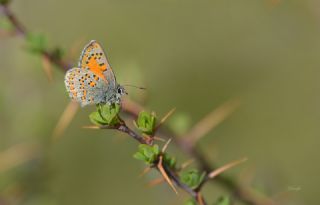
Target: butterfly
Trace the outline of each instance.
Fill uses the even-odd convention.
[[[65,77],[65,83],[66,89],[70,97],[71,98],[76,101],[79,102],[82,107],[87,105],[94,104],[120,104],[122,95],[127,94],[125,90],[122,86],[117,83],[116,78],[108,61],[104,51],[99,43],[93,40],[83,49],[79,62],[78,67],[72,68],[67,71]]]

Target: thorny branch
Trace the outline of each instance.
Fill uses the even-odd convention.
[[[220,185],[228,190],[235,195],[236,198],[247,204],[254,205],[275,205],[275,202],[271,199],[260,194],[256,193],[256,191],[250,187],[243,185],[230,177],[223,175],[218,175],[214,180],[210,180],[211,182],[220,184]],[[162,135],[167,138],[170,136],[175,144],[184,152],[194,159],[199,164],[200,168],[208,173],[218,168],[218,166],[211,163],[206,158],[204,153],[194,145],[192,141],[187,138],[183,136],[179,137],[175,137],[175,133],[171,130],[166,129],[162,129]],[[126,112],[134,117],[136,117],[141,110],[141,106],[135,102],[127,100],[125,103],[131,110],[126,110],[127,106],[123,107]],[[189,136],[188,132],[186,135]]]
[[[234,193],[237,198],[241,201],[247,204],[256,205],[274,205],[275,203],[270,199],[266,197],[258,196],[252,188],[244,186],[233,179],[224,175],[217,176],[215,181],[228,190]],[[217,168],[217,166],[209,162],[201,151],[189,141],[185,140],[182,138],[177,138],[171,130],[166,130],[162,132],[164,132],[166,136],[171,136],[178,147],[197,161],[197,162],[203,170],[209,172]],[[0,4],[0,10],[7,18],[15,28],[15,33],[25,38],[28,36],[28,31],[9,8],[7,4]],[[181,183],[180,183],[179,179],[168,167],[164,166],[164,168],[169,176],[178,186],[186,191],[194,197],[201,205],[205,205],[205,203],[202,196],[198,193]],[[57,59],[53,54],[46,50],[41,52],[42,57],[48,59],[51,63],[55,65],[61,70],[65,72],[69,69],[69,64],[65,61],[61,59]],[[142,106],[132,101],[126,100],[123,104],[123,110],[129,114],[135,117],[138,115],[139,111],[143,109]],[[128,134],[141,143],[147,144],[151,142],[145,142],[138,137],[135,133],[126,126],[122,126],[119,130],[119,126],[117,130],[124,132]]]
[[[207,205],[207,204],[204,199],[200,193],[200,190],[196,190],[192,189],[185,184],[181,182],[175,171],[173,170],[164,163],[162,163],[162,155],[160,155],[158,160],[157,161],[158,166],[154,166],[150,167],[153,168],[157,169],[160,173],[164,175],[164,177],[169,177],[168,181],[169,180],[171,180],[178,186],[186,192],[190,194],[194,199],[196,201],[201,205]],[[143,137],[139,135],[132,130],[121,120],[121,122],[119,125],[111,126],[102,126],[98,128],[103,129],[114,129],[127,134],[137,141],[141,144],[147,144],[151,145],[154,141],[150,138]],[[165,173],[163,174],[162,170],[160,169],[163,169]]]

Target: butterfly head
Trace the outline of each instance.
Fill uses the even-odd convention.
[[[128,94],[124,88],[123,86],[119,85],[118,85],[116,89],[116,102],[119,103],[120,103],[122,95]]]

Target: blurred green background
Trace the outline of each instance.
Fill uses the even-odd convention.
[[[72,63],[76,65],[83,46],[92,39],[98,40],[104,47],[120,83],[127,83],[148,87],[145,93],[129,88],[130,97],[138,101],[145,102],[147,107],[162,116],[173,107],[177,107],[176,116],[183,115],[190,120],[190,127],[213,109],[228,100],[238,98],[242,101],[240,108],[222,124],[202,140],[200,145],[210,160],[221,165],[244,156],[250,158],[247,163],[227,173],[236,176],[248,172],[252,174],[254,187],[269,196],[280,200],[279,204],[320,204],[318,191],[320,166],[319,162],[320,130],[320,80],[320,1],[316,0],[239,0],[214,0],[208,1],[182,0],[162,0],[156,1],[140,0],[70,1],[56,0],[14,0],[11,5],[12,9],[30,31],[44,34],[48,39],[50,46],[60,46],[69,54]],[[131,157],[137,149],[137,143],[114,131],[102,130],[87,130],[80,127],[90,124],[88,116],[95,106],[81,109],[58,142],[52,143],[52,133],[62,113],[69,101],[63,84],[64,74],[58,70],[54,69],[54,81],[50,83],[44,74],[40,57],[26,52],[24,39],[17,37],[5,37],[0,39],[0,146],[0,198],[9,200],[10,204],[68,205],[107,204],[178,204],[185,199],[183,194],[177,197],[165,184],[147,189],[146,184],[155,174],[142,178],[137,177],[145,166]],[[39,149],[35,159],[6,169],[6,150],[21,144],[36,144]],[[219,187],[207,184],[205,194],[211,203],[222,194],[228,194]],[[180,152],[172,145],[172,152]]]

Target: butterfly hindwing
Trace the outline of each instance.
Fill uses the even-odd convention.
[[[81,68],[73,68],[69,70],[68,70],[65,76],[65,84],[70,97],[74,100],[78,102],[83,106],[90,104],[93,104],[104,103],[105,99],[105,94],[104,94],[107,85],[103,79],[94,73],[89,70],[84,70]]]

